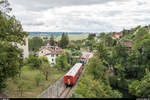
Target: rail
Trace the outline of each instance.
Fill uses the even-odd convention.
[[[74,88],[77,86],[79,78],[77,81],[76,84],[72,87],[66,87],[64,83],[64,77],[61,77],[57,82],[44,91],[37,97],[40,98],[68,98],[71,94]],[[82,77],[83,74],[85,70],[86,66],[86,64],[82,72],[81,73],[79,79],[81,77]],[[88,64],[88,62],[90,58],[89,58],[87,62]]]

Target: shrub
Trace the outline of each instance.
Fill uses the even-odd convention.
[[[29,65],[34,69],[35,68],[39,69],[39,68],[41,65],[41,60],[39,58],[32,56],[30,56],[27,62],[28,62]]]
[[[36,86],[40,86],[39,85],[42,80],[42,78],[41,74],[37,74],[34,79],[35,79]]]
[[[22,95],[24,90],[25,84],[24,80],[23,82],[22,80],[18,86],[19,93],[21,94],[22,97]]]

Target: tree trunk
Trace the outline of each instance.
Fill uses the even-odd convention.
[[[21,98],[23,93],[23,92],[22,88],[20,92],[21,92]]]
[[[46,80],[48,80],[48,72],[46,72]]]
[[[21,78],[21,72],[19,72],[19,78]]]

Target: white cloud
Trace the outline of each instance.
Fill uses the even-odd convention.
[[[150,10],[149,12],[150,6],[150,1],[146,0],[130,0],[126,2],[125,1],[126,0],[120,0],[117,2],[114,0],[109,0],[109,2],[105,2],[102,0],[103,2],[98,2],[98,0],[94,0],[96,2],[91,2],[92,0],[87,0],[87,2],[79,2],[79,1],[74,4],[73,0],[69,1],[67,0],[63,0],[67,2],[64,2],[61,7],[60,2],[51,0],[49,0],[54,2],[48,8],[48,1],[46,0],[44,4],[44,0],[37,0],[37,3],[33,0],[30,0],[31,5],[33,1],[35,3],[33,8],[32,10],[32,6],[27,5],[29,3],[25,0],[19,0],[22,1],[20,4],[18,0],[13,0],[10,2],[13,9],[12,15],[13,13],[17,18],[19,20],[22,22],[24,30],[27,31],[49,31],[53,32],[64,31],[95,31],[99,32],[104,31],[119,31],[123,29],[124,28],[129,28],[134,27],[138,25],[144,25],[149,24],[150,20],[149,15],[150,17]],[[43,8],[45,4],[46,8],[44,10]],[[39,7],[37,11],[34,8]],[[118,2],[120,1],[124,1],[125,2]],[[39,8],[41,9],[43,10],[39,10]],[[22,4],[25,3],[25,5]]]

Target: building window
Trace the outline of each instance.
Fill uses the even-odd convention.
[[[51,60],[54,61],[54,59]]]
[[[53,57],[54,57],[54,54],[50,55]]]

